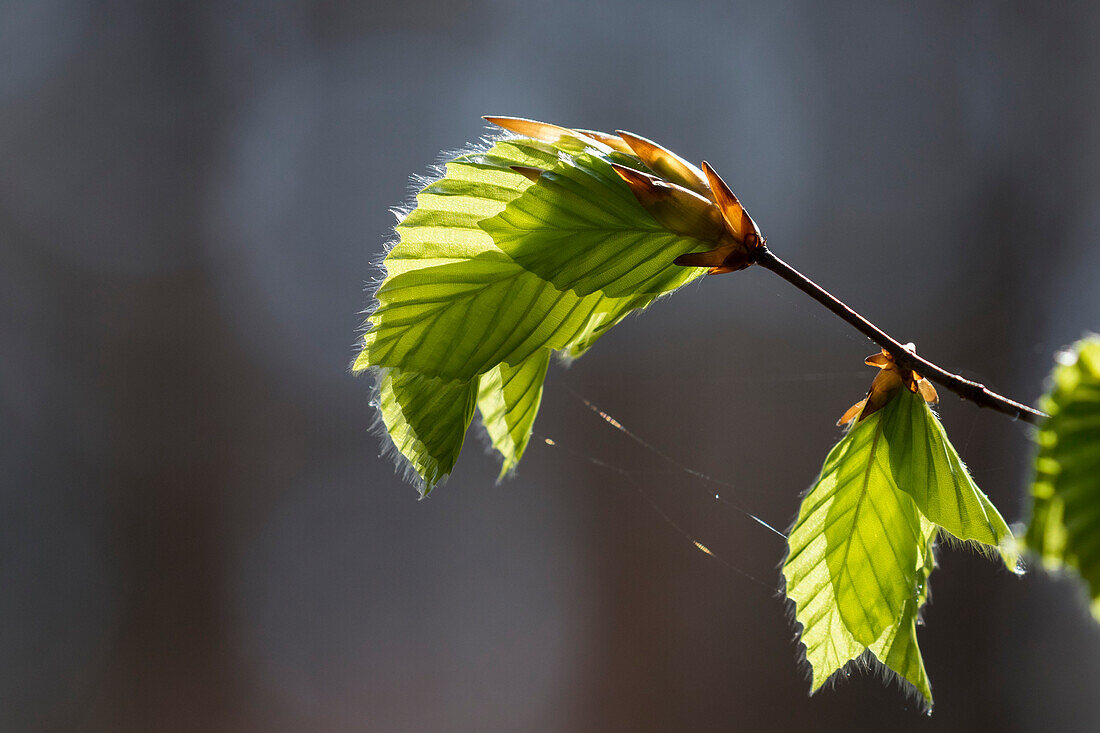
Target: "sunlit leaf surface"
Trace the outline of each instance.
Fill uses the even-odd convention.
[[[484,426],[493,445],[503,458],[502,476],[513,469],[521,458],[529,440],[542,395],[543,383],[550,360],[550,350],[544,349],[515,366],[503,363],[481,376],[478,406]]]
[[[458,456],[462,436],[468,427],[473,414],[477,393],[477,380],[461,381],[449,381],[413,373],[403,373],[386,370],[380,376],[378,387],[378,404],[380,420],[394,447],[406,461],[406,466],[429,485],[437,482],[448,473]]]
[[[911,496],[920,512],[929,520],[956,538],[998,550],[1007,567],[1015,572],[1018,568],[1018,559],[1011,533],[1005,521],[983,492],[976,485],[948,438],[945,429],[923,398],[902,388],[895,397],[882,409],[883,433],[889,439],[891,467],[899,488]]]
[[[582,296],[598,291],[610,297],[656,294],[669,291],[700,275],[695,269],[671,266],[678,255],[710,247],[707,242],[670,232],[648,214],[608,162],[595,155],[584,154],[559,163],[496,216],[482,223],[499,247],[523,267],[562,290],[571,290]]]
[[[668,230],[645,210],[611,165],[611,161],[645,171],[641,161],[594,139],[554,126],[509,122],[530,127],[544,138],[507,137],[449,160],[444,174],[418,192],[415,206],[396,226],[399,239],[385,257],[386,276],[374,294],[376,302],[354,371],[373,370],[378,374],[380,420],[400,457],[425,493],[452,471],[472,416],[472,393],[490,438],[503,460],[503,473],[513,469],[526,447],[539,405],[543,381],[552,351],[576,358],[628,314],[705,273],[700,269],[675,266],[672,261],[681,254],[713,247],[712,243]]]
[[[933,546],[940,529],[990,549],[1000,549],[1011,569],[1016,567],[1006,523],[981,491],[976,487],[924,398],[902,386],[901,379],[883,407],[855,422],[828,456],[818,480],[803,501],[789,540],[789,553],[783,568],[787,595],[793,602],[807,661],[812,669],[811,691],[815,691],[851,661],[882,664],[931,709],[931,688],[915,636],[920,609],[928,596],[928,578],[935,564]]]

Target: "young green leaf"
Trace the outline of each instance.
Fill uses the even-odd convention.
[[[422,188],[415,207],[395,227],[399,240],[385,257],[386,277],[374,293],[376,304],[353,371],[373,370],[381,374],[379,402],[383,423],[398,452],[417,474],[425,492],[450,472],[465,437],[468,396],[474,390],[490,440],[503,457],[504,473],[514,467],[529,440],[550,352],[577,358],[623,317],[706,272],[673,264],[677,256],[710,248],[722,237],[721,216],[711,201],[691,192],[685,201],[653,203],[665,223],[658,221],[617,171],[626,169],[648,177],[651,172],[623,141],[601,133],[585,133],[527,120],[492,118],[495,123],[519,133],[448,161],[444,175]],[[683,230],[682,222],[719,222],[719,229]],[[676,205],[687,206],[694,216],[676,218]]]
[[[533,425],[541,399],[544,379],[549,365],[550,350],[544,349],[515,366],[505,363],[500,364],[482,376],[477,404],[483,424],[495,449],[502,455],[503,463],[500,476],[502,477],[514,468],[521,458],[531,435]]]
[[[665,229],[642,206],[608,161],[587,153],[559,163],[499,214],[481,224],[498,246],[524,268],[563,290],[571,290],[582,296],[599,291],[610,297],[666,293],[702,275],[702,270],[671,266],[678,255],[710,248],[710,243]]]
[[[831,499],[823,528],[831,551],[826,557],[842,619],[850,632],[861,644],[870,645],[899,618],[904,604],[912,596],[920,547],[920,519],[907,497],[898,489],[889,460],[889,446],[882,430],[880,414],[858,425],[846,438],[845,450],[831,466],[826,466],[819,481]]]
[[[949,440],[943,427],[924,399],[906,389],[902,389],[882,410],[883,432],[889,438],[891,467],[898,486],[914,500],[919,511],[932,522],[960,540],[972,541],[979,547],[997,548],[1008,569],[1018,571],[1018,557],[1010,530],[1005,521],[983,492],[978,488]]]
[[[983,547],[999,549],[1007,565],[1015,571],[1017,563],[1006,523],[970,477],[927,402],[935,399],[935,392],[920,376],[898,366],[886,352],[869,357],[867,363],[881,368],[866,399],[847,412],[842,420],[852,424],[847,434],[829,454],[818,481],[804,499],[797,520],[789,536],[789,552],[783,568],[788,596],[794,603],[815,691],[851,660],[878,660],[931,707],[931,689],[917,643],[915,629],[921,607],[928,596],[928,578],[934,566],[933,542],[940,529]]]
[[[1076,570],[1088,585],[1093,615],[1100,621],[1100,337],[1092,336],[1081,341],[1061,356],[1052,374],[1050,392],[1043,398],[1043,409],[1051,415],[1038,434],[1039,453],[1036,462],[1036,477],[1032,487],[1033,507],[1025,541],[1028,548],[1040,556],[1045,566],[1052,569],[1069,568]]]
[[[932,704],[931,685],[917,641],[916,632],[920,611],[930,595],[929,577],[935,566],[933,547],[937,529],[933,524],[922,518],[922,554],[925,562],[918,570],[916,577],[918,592],[915,598],[908,599],[899,620],[882,637],[869,647],[869,651],[889,669],[898,675],[904,690],[911,686],[919,695],[927,712],[931,712]]]
[[[477,381],[447,381],[414,373],[400,373],[385,369],[380,375],[376,402],[379,418],[393,446],[416,474],[412,479],[423,487],[423,493],[448,475],[457,459],[464,435],[471,421],[477,397]]]
[[[789,536],[789,552],[783,567],[787,595],[795,604],[795,618],[802,627],[801,638],[812,673],[811,692],[820,688],[832,675],[854,659],[876,659],[904,679],[931,706],[931,691],[915,639],[915,622],[924,597],[932,562],[933,525],[921,516],[911,498],[898,488],[889,461],[889,445],[882,428],[882,413],[876,413],[853,426],[827,458],[818,481],[803,500],[798,519]],[[868,650],[875,656],[863,657]]]
[[[448,379],[470,380],[503,362],[517,363],[545,348],[565,349],[595,321],[603,320],[617,305],[597,293],[582,298],[557,288],[522,267],[502,252],[492,251],[466,261],[420,269],[388,279],[377,292],[380,305],[371,318],[374,327],[366,335],[363,350],[357,364],[396,368]]]

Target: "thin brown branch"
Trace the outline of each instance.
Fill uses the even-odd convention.
[[[901,343],[887,334],[851,308],[781,259],[765,247],[760,247],[755,263],[776,274],[814,299],[891,354],[895,362],[902,367],[912,370],[947,389],[963,399],[1037,426],[1049,416],[1045,413],[991,391],[983,385],[950,372],[911,352]]]

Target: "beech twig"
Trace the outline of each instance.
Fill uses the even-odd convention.
[[[814,299],[891,354],[895,362],[902,367],[912,370],[947,389],[963,399],[1037,426],[1049,416],[1045,413],[991,391],[983,385],[947,371],[924,358],[907,350],[902,343],[893,338],[841,301],[771,252],[766,246],[755,248],[756,257],[755,263],[776,274]]]

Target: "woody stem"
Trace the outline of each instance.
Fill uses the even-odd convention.
[[[839,317],[889,353],[897,364],[903,368],[912,370],[947,389],[963,399],[1037,426],[1049,415],[1045,413],[991,391],[983,385],[947,371],[924,358],[907,350],[902,344],[764,247],[759,247],[755,263],[776,274],[805,293]]]

